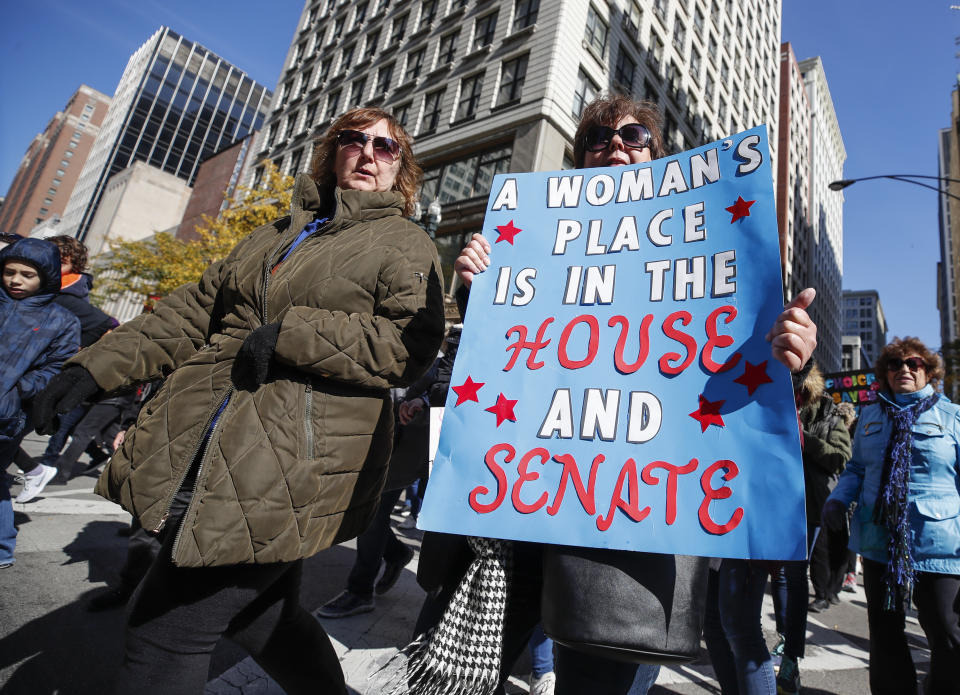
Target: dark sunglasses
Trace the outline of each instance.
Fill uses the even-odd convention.
[[[896,372],[900,370],[905,364],[910,371],[918,371],[925,368],[925,363],[920,357],[912,357],[906,359],[892,358],[888,361],[887,368],[890,371]]]
[[[625,146],[632,149],[642,149],[649,146],[651,139],[651,135],[648,129],[642,125],[633,123],[625,125],[618,129],[600,125],[592,126],[587,130],[585,138],[585,147],[587,151],[598,152],[607,149],[612,141],[614,135],[618,135]]]
[[[358,130],[344,129],[337,133],[336,139],[338,144],[341,148],[354,148],[363,149],[368,141],[372,139],[374,153],[377,157],[391,162],[396,160],[400,153],[400,144],[391,138],[382,136],[373,136]]]

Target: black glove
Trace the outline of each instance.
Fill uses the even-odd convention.
[[[80,366],[70,366],[52,378],[45,388],[34,397],[32,407],[33,417],[37,433],[43,435],[54,435],[59,427],[57,415],[67,413],[98,392],[99,387],[88,370]]]
[[[847,522],[847,506],[837,499],[829,500],[825,503],[821,513],[821,526],[830,531],[835,532],[841,530]]]
[[[254,390],[266,381],[270,365],[277,342],[281,324],[277,322],[261,326],[250,333],[243,342],[238,352],[233,365],[231,374],[233,382],[239,389]]]

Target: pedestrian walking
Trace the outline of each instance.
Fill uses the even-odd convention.
[[[393,116],[378,108],[359,108],[343,113],[315,144],[310,175],[297,175],[289,215],[254,230],[224,259],[208,267],[199,282],[180,287],[157,304],[155,311],[126,323],[78,355],[36,401],[39,429],[50,428],[54,412],[65,413],[85,398],[169,375],[102,474],[96,491],[130,511],[144,528],[161,535],[162,550],[132,597],[127,614],[125,657],[116,677],[119,693],[200,693],[205,685],[211,652],[224,634],[241,644],[287,693],[346,693],[344,677],[332,645],[318,622],[299,605],[302,559],[362,532],[376,511],[389,457],[393,416],[388,389],[414,382],[432,363],[443,336],[442,281],[436,249],[427,234],[405,217],[412,211],[420,173],[406,132]]]
[[[862,408],[854,439],[853,456],[823,508],[823,527],[838,531],[846,525],[849,505],[858,502],[850,527],[850,549],[861,553],[870,637],[869,681],[872,695],[912,695],[918,692],[916,672],[905,631],[905,611],[911,595],[930,649],[930,669],[923,688],[924,695],[956,695],[960,682],[960,435],[960,408],[936,391],[945,372],[941,358],[915,337],[892,340],[882,351],[874,368],[881,387],[877,401]]]
[[[22,239],[0,250],[3,290],[0,294],[0,342],[6,348],[0,352],[0,568],[13,565],[17,531],[15,527],[7,472],[27,428],[26,402],[39,392],[60,369],[63,363],[79,349],[80,322],[69,312],[52,302],[60,286],[60,265],[56,246],[49,242],[37,239]],[[29,502],[39,494],[56,473],[55,468],[38,464],[24,471],[24,485],[16,501]]]

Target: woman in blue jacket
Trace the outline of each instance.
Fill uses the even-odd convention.
[[[851,459],[823,509],[823,525],[830,529],[842,528],[849,504],[858,502],[851,526],[850,549],[862,554],[870,636],[870,684],[872,694],[916,694],[916,675],[905,634],[905,604],[911,592],[931,653],[930,672],[923,692],[929,695],[957,693],[960,682],[960,463],[960,408],[935,390],[944,373],[941,359],[916,338],[896,339],[882,351],[876,366],[877,380],[884,385],[877,402],[863,408],[859,419]]]

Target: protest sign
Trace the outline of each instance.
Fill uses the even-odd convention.
[[[825,375],[825,390],[833,399],[835,403],[848,402],[853,404],[859,411],[860,406],[876,401],[881,384],[877,379],[874,370],[856,370]]]
[[[788,369],[775,360],[764,337],[783,308],[777,230],[765,126],[716,143],[642,165],[557,172],[497,175],[493,182],[482,233],[492,242],[491,267],[474,278],[432,473],[418,527],[454,533],[563,544],[709,556],[789,560],[805,558],[804,494],[797,421]]]

